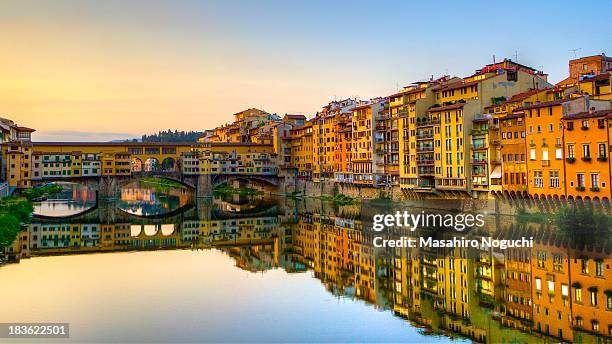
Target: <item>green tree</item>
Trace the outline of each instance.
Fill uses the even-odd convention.
[[[20,228],[20,223],[18,219],[12,215],[2,214],[0,217],[0,251],[9,246],[13,243],[16,238]]]

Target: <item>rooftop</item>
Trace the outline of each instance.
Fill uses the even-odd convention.
[[[559,99],[557,100],[545,102],[541,102],[527,106],[521,107],[516,109],[515,111],[521,110],[525,110],[541,108],[552,106],[559,105],[569,100],[566,99]]]
[[[450,110],[462,108],[466,104],[464,103],[457,103],[451,105],[435,107],[429,109],[428,112],[433,112]]]
[[[612,110],[599,110],[597,111],[582,112],[578,113],[569,115],[562,117],[563,120],[584,119],[589,118],[608,117],[612,116]]]

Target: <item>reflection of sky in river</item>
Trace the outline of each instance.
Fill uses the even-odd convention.
[[[57,194],[49,196],[47,200],[33,203],[35,216],[36,215],[55,217],[62,217],[74,215],[82,212],[96,205],[96,201],[95,192],[83,185],[70,183],[57,183],[65,188],[63,191]]]
[[[419,329],[411,326],[391,312],[376,311],[367,304],[337,297],[330,293],[310,273],[293,274],[280,270],[271,270],[264,274],[254,274],[239,269],[228,255],[216,250],[203,251],[158,251],[35,258],[2,268],[3,291],[0,295],[0,302],[12,312],[0,312],[0,322],[36,322],[57,319],[70,323],[72,341],[139,342],[155,340],[161,342],[222,342],[345,341],[448,342],[447,338],[421,335]],[[27,295],[27,307],[23,306]]]
[[[58,217],[69,216],[80,213],[90,208],[95,205],[95,203],[87,202],[65,201],[56,201],[48,200],[50,201],[38,202],[34,202],[34,214],[38,215]]]
[[[163,191],[153,188],[139,187],[132,185],[121,189],[120,199],[117,204],[119,208],[131,214],[139,216],[149,216],[162,215],[178,209],[186,205],[190,199],[188,192],[183,189],[168,189]]]

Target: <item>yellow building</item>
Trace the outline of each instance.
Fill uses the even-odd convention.
[[[375,152],[375,131],[376,121],[375,114],[378,114],[384,107],[384,100],[378,99],[358,105],[352,109],[352,123],[353,129],[351,162],[353,173],[353,182],[356,184],[368,185],[373,186],[377,185],[376,175],[377,169],[377,158]],[[384,168],[377,172],[384,172]],[[382,136],[377,139],[382,141]]]
[[[416,124],[417,117],[417,113],[423,113],[431,104],[433,98],[429,86],[429,82],[418,82],[405,88],[397,94],[390,96],[390,108],[391,114],[397,113],[398,120],[399,162],[400,188],[405,189],[412,189],[418,187],[417,154],[416,149],[418,140]]]
[[[291,159],[291,165],[295,168],[297,168],[299,178],[311,178],[314,163],[313,150],[313,120],[308,120],[303,126],[299,126],[291,129],[291,150],[292,154]]]
[[[593,99],[602,100],[612,100],[612,91],[611,84],[612,72],[607,72],[596,75],[583,77],[578,83],[578,93],[588,95]]]
[[[11,186],[19,188],[27,188],[32,186],[31,182],[32,178],[32,158],[33,150],[32,143],[25,141],[21,142],[17,141],[12,141],[2,145],[2,176],[8,183]]]

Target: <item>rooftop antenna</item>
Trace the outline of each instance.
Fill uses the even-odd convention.
[[[577,52],[581,50],[581,48],[573,48],[575,49],[571,49],[568,51],[573,52],[574,56],[574,59],[578,58],[577,57]]]
[[[515,61],[517,64],[518,62],[518,52],[519,51],[515,50],[515,55],[514,53]]]

